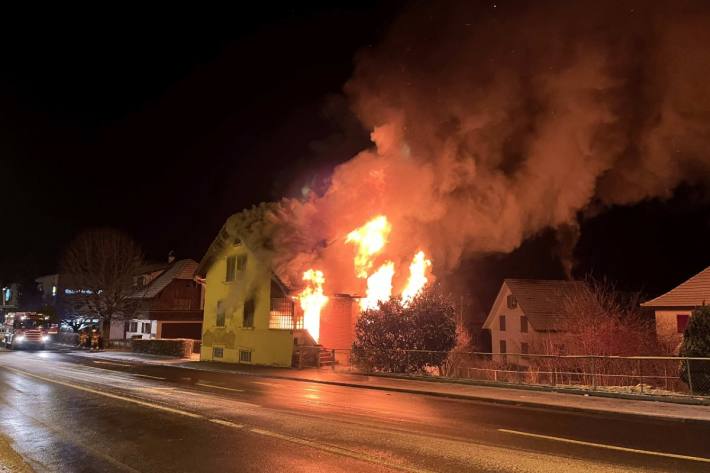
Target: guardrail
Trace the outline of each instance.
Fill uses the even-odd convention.
[[[328,365],[333,369],[365,373],[386,373],[479,381],[503,384],[515,384],[630,394],[664,396],[688,396],[710,398],[710,358],[691,357],[636,356],[562,355],[549,355],[514,353],[500,354],[479,352],[411,350],[368,350],[328,349],[334,362]],[[317,359],[314,352],[309,357],[309,350],[325,351],[322,347],[299,347],[300,359],[310,361],[297,366],[314,366]]]

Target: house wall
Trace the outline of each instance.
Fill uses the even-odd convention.
[[[205,277],[204,312],[202,335],[201,360],[209,360],[235,363],[239,362],[239,350],[251,351],[251,364],[288,367],[292,364],[293,340],[292,330],[268,329],[271,300],[271,268],[260,261],[244,245],[229,247],[210,267]],[[226,282],[227,257],[242,255],[247,255],[246,269],[237,272],[235,281]],[[253,297],[255,302],[254,327],[243,327],[244,302]],[[218,301],[224,305],[225,323],[224,327],[216,327]],[[224,355],[220,358],[213,356],[215,347],[222,349]]]
[[[319,344],[326,348],[333,349],[350,349],[354,340],[355,330],[355,324],[359,315],[359,306],[356,299],[343,295],[330,296],[328,302],[321,312],[320,327],[320,335]]]
[[[656,310],[655,312],[656,332],[658,340],[675,348],[679,346],[683,339],[683,334],[677,332],[677,315],[681,314],[690,316],[692,314],[692,310],[688,309],[680,309],[676,310]]]
[[[150,310],[199,310],[201,306],[201,286],[192,280],[178,279],[174,279],[151,301]]]

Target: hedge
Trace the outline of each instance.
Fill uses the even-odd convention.
[[[167,356],[172,356],[176,357],[189,358],[193,350],[193,340],[189,339],[134,339],[132,342],[132,352],[139,353],[143,353]]]

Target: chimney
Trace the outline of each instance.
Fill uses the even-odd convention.
[[[173,263],[175,260],[175,255],[173,250],[170,250],[169,254],[168,252],[168,256],[167,260],[169,264]]]

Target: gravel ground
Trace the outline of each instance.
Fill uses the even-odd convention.
[[[34,471],[12,447],[10,442],[7,437],[0,435],[0,473],[31,473]]]

